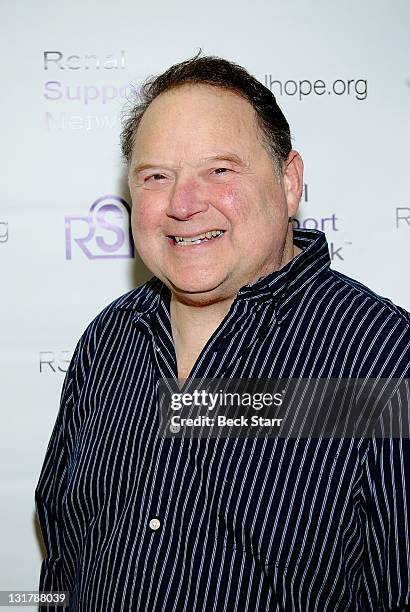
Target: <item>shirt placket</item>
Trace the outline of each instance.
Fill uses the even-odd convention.
[[[170,508],[170,500],[182,493],[187,508],[194,505],[201,483],[201,474],[207,474],[211,464],[218,465],[221,453],[226,441],[219,444],[211,444],[214,451],[210,452],[205,439],[193,439],[163,438],[159,436],[155,445],[152,469],[150,470],[148,486],[151,492],[150,501],[146,508],[145,517],[146,529],[151,535],[148,540],[152,550],[162,546],[167,547],[175,534],[183,532],[186,527],[183,516],[174,512],[175,508]],[[192,372],[195,379],[210,378],[223,375],[229,365],[225,360],[226,347],[238,333],[246,333],[247,337],[242,350],[246,350],[255,327],[255,315],[248,300],[239,300],[224,323],[204,348]],[[138,317],[138,324],[150,335],[153,355],[153,363],[158,379],[162,378],[177,379],[177,368],[175,350],[173,344],[169,312],[164,304],[160,304],[157,310]],[[218,499],[218,492],[212,492],[210,498]],[[223,482],[218,482],[214,486],[221,489]]]

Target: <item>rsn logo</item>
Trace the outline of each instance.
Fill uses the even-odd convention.
[[[65,228],[66,260],[72,260],[73,249],[80,249],[85,256],[90,259],[99,259],[134,258],[134,248],[131,231],[130,216],[130,207],[124,199],[114,195],[106,195],[96,200],[91,206],[88,215],[84,216],[75,215],[65,216]]]

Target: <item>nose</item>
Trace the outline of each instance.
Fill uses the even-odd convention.
[[[175,181],[171,192],[170,193],[167,209],[167,216],[181,220],[185,220],[190,218],[197,213],[206,211],[209,205],[202,188],[196,180],[192,179],[184,179],[178,177]]]

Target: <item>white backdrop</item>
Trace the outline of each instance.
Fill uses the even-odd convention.
[[[330,241],[334,267],[368,285],[374,290],[410,310],[410,289],[407,270],[410,251],[410,205],[408,144],[410,140],[410,6],[407,0],[345,0],[335,4],[322,0],[285,2],[276,0],[187,2],[101,1],[42,2],[3,0],[1,128],[2,156],[0,220],[1,298],[1,379],[0,392],[2,416],[0,525],[1,529],[0,589],[37,589],[41,556],[34,520],[34,490],[57,411],[61,386],[70,355],[85,326],[107,303],[150,276],[131,255],[126,189],[119,147],[119,117],[127,92],[147,76],[194,55],[199,49],[241,63],[274,92],[292,128],[295,146],[305,159],[305,187],[299,218],[301,226],[324,228]]]

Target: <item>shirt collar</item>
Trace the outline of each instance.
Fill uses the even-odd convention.
[[[260,278],[256,282],[248,284],[241,288],[238,295],[247,299],[267,291],[274,297],[278,297],[280,295],[284,298],[291,297],[293,294],[306,286],[307,282],[310,282],[330,266],[330,260],[327,241],[324,233],[318,230],[294,229],[293,234],[294,244],[302,249],[302,252],[280,269]]]
[[[312,283],[316,278],[330,267],[330,259],[327,241],[324,233],[318,230],[303,229],[295,228],[293,232],[294,244],[302,249],[302,252],[286,264],[283,268],[242,287],[239,291],[235,301],[246,300],[273,300],[278,311],[284,315],[295,298],[298,298],[307,285]],[[147,283],[128,293],[119,300],[115,308],[119,310],[132,310],[137,315],[147,314],[156,311],[162,300],[169,300],[169,289],[158,278],[153,277]]]

